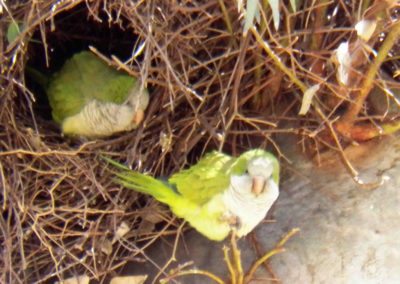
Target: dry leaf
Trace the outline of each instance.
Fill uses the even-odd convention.
[[[60,282],[56,282],[56,283],[63,284],[89,284],[90,278],[86,275],[82,275],[78,276],[75,276],[67,279]]]
[[[342,42],[336,50],[336,59],[338,63],[337,76],[338,81],[342,84],[346,86],[348,85],[349,81],[349,76],[351,65],[351,57],[349,49],[349,42]]]
[[[315,85],[314,85],[306,90],[304,93],[302,101],[301,108],[299,112],[299,115],[304,115],[308,112],[312,102],[312,100],[317,91],[319,90],[320,86],[319,84]]]
[[[355,30],[357,31],[357,35],[362,39],[365,41],[367,41],[370,39],[374,32],[377,26],[377,21],[375,20],[368,20],[364,19],[360,21],[355,25]]]
[[[115,277],[111,279],[110,284],[144,284],[148,276],[149,275],[139,275],[135,276],[121,276]]]
[[[113,250],[112,246],[112,242],[110,240],[106,239],[105,239],[101,242],[100,247],[101,251],[105,254],[107,255],[111,255],[111,254]]]
[[[137,230],[136,231],[138,235],[145,235],[154,232],[155,228],[155,224],[146,220],[142,220],[142,221],[139,226]]]
[[[159,211],[162,209],[159,209],[159,205],[155,205],[154,207],[158,210],[151,211],[144,215],[143,218],[145,220],[151,223],[156,224],[160,223],[160,222],[164,221],[164,218],[160,215]]]
[[[113,238],[112,243],[113,244],[118,240],[120,239],[130,231],[130,227],[129,226],[126,222],[122,222],[118,227],[115,233]]]

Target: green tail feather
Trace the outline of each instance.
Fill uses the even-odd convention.
[[[389,135],[387,134],[393,134],[400,130],[400,122],[398,119],[397,121],[386,123],[385,123],[381,126],[383,130],[383,134]]]
[[[173,201],[182,197],[177,193],[170,187],[165,184],[161,181],[154,178],[150,176],[131,170],[125,166],[115,161],[105,157],[103,158],[108,161],[108,162],[122,171],[114,173],[117,175],[116,182],[122,185],[127,188],[132,189],[139,192],[153,196],[157,200],[168,205],[171,205]]]
[[[25,69],[27,73],[36,83],[37,83],[45,90],[47,89],[49,82],[49,77],[48,77],[44,74],[33,68],[28,66],[27,65]]]

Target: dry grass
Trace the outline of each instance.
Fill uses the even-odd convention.
[[[390,111],[379,112],[374,105],[360,96],[372,56],[362,56],[352,73],[352,86],[344,87],[337,84],[335,66],[331,58],[339,43],[348,39],[356,43],[353,26],[369,5],[366,16],[382,15],[376,34],[395,29],[396,23],[384,16],[388,13],[398,13],[387,0],[382,7],[365,1],[322,1],[312,7],[314,1],[298,1],[302,7],[295,13],[285,4],[280,5],[282,21],[279,31],[274,30],[268,8],[262,13],[258,30],[253,29],[243,38],[240,14],[234,1],[129,1],[0,1],[2,9],[0,53],[1,67],[0,126],[0,176],[2,208],[0,223],[2,282],[17,283],[43,281],[85,272],[92,277],[101,280],[129,261],[146,261],[143,251],[162,235],[177,233],[179,223],[155,203],[132,192],[116,187],[99,156],[104,154],[125,162],[135,168],[158,175],[167,175],[194,161],[210,149],[219,149],[235,155],[248,148],[271,148],[284,160],[285,156],[274,141],[275,134],[298,135],[300,145],[315,154],[327,147],[342,154],[342,148],[353,136],[348,127],[368,122],[370,126],[397,117]],[[47,66],[54,71],[70,54],[91,45],[107,56],[113,54],[124,61],[124,68],[141,79],[150,87],[152,99],[143,124],[138,130],[101,141],[86,142],[61,138],[58,129],[49,118],[49,110],[44,99],[26,87],[24,72],[26,63],[44,71]],[[298,116],[304,89],[315,84],[322,85],[307,116]],[[397,68],[398,47],[394,47],[381,69],[391,76]],[[5,39],[7,28],[11,21],[23,23],[21,34],[10,44]],[[120,240],[112,243],[116,230],[124,221],[132,230]],[[397,81],[384,79],[374,72],[374,85],[383,87],[384,82],[394,89],[399,88]],[[339,116],[353,111],[357,103],[363,107],[342,124]],[[378,35],[367,44],[378,49],[382,41]],[[397,103],[391,96],[386,96],[388,110]],[[145,220],[144,214],[158,212],[152,221]],[[269,47],[282,66],[266,53]],[[155,220],[165,220],[162,227],[154,227]],[[138,58],[131,56],[144,46]],[[268,41],[267,48],[260,39]],[[336,121],[345,128],[336,127]]]

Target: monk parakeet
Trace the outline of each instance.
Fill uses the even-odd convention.
[[[253,230],[265,217],[270,208],[279,195],[279,163],[273,155],[263,150],[255,149],[246,152],[236,158],[217,152],[211,152],[190,168],[174,174],[169,178],[167,183],[136,171],[131,170],[115,161],[108,160],[119,169],[116,173],[116,181],[126,187],[152,196],[159,201],[168,205],[174,214],[184,219],[199,232],[211,240],[221,241],[227,237],[232,230],[238,238],[244,236]]]
[[[76,54],[65,63],[59,72],[52,75],[48,80],[38,79],[39,75],[30,68],[28,72],[45,88],[52,111],[53,119],[61,126],[63,134],[90,138],[106,137],[118,132],[133,130],[143,119],[145,110],[149,101],[149,96],[147,90],[142,88],[136,79],[109,66],[95,55],[87,50]]]

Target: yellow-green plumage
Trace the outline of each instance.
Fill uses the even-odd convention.
[[[147,90],[142,88],[136,79],[123,72],[109,66],[95,55],[87,51],[83,51],[68,59],[60,70],[54,74],[47,80],[40,80],[40,74],[34,70],[30,72],[45,89],[52,111],[52,117],[61,127],[64,134],[80,136],[88,138],[106,137],[118,132],[131,130],[137,127],[139,122],[143,119],[144,111],[148,105],[149,97]]]
[[[189,222],[195,229],[210,239],[219,241],[224,239],[228,235],[232,228],[227,218],[236,212],[228,212],[229,206],[223,202],[227,201],[226,190],[231,187],[231,179],[233,175],[238,176],[245,176],[249,161],[258,157],[264,158],[271,162],[273,167],[272,179],[278,186],[279,178],[279,163],[273,155],[263,150],[251,150],[246,152],[237,158],[234,158],[219,152],[211,152],[204,157],[195,165],[187,169],[174,174],[168,179],[168,184],[147,175],[131,170],[124,166],[114,161],[106,159],[113,165],[119,169],[116,173],[117,178],[116,181],[125,187],[150,195],[159,201],[168,205],[173,213]],[[247,206],[251,206],[251,202]]]
[[[50,80],[46,91],[52,110],[53,119],[58,123],[62,123],[65,118],[77,114],[84,106],[89,101],[95,99],[101,102],[110,102],[118,104],[122,104],[127,98],[131,89],[137,84],[137,80],[127,74],[112,68],[93,54],[87,51],[83,51],[74,55],[72,58],[68,59],[59,72],[55,73]]]
[[[209,201],[210,198],[229,186],[229,175],[231,170],[232,158],[229,156],[219,152],[211,152],[201,159],[198,163],[187,169],[174,174],[169,178],[168,182],[176,187],[178,192],[190,200],[198,204],[203,204]]]

